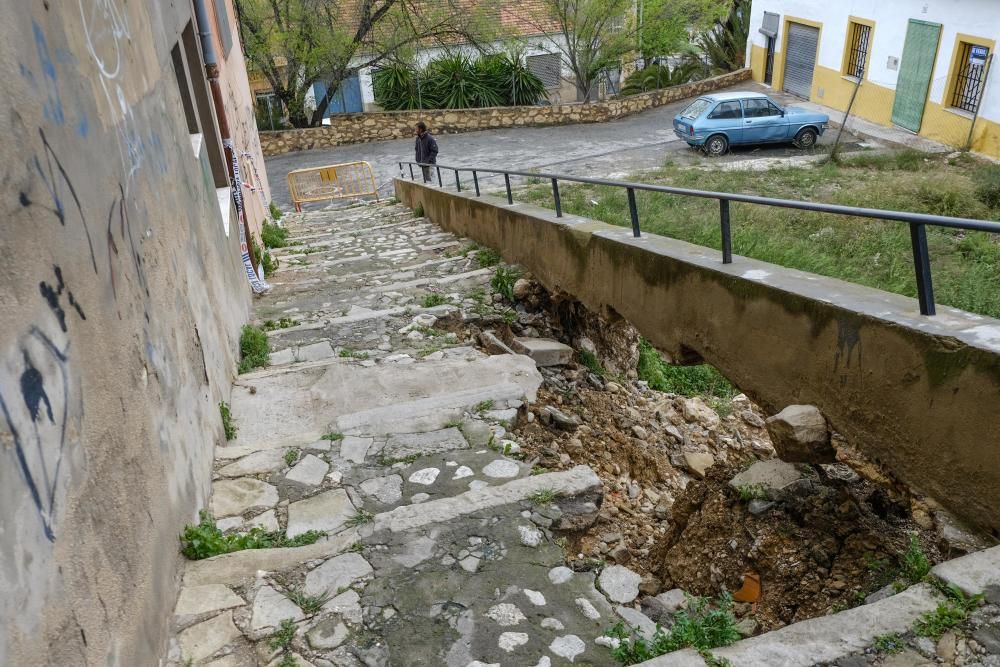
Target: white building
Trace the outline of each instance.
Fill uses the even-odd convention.
[[[1000,158],[1000,85],[989,69],[1000,33],[1000,3],[996,0],[845,0],[829,3],[806,0],[753,0],[747,57],[755,80],[839,110],[845,110],[857,88],[852,114],[880,124],[896,126],[953,146],[965,147],[976,115],[971,150]]]

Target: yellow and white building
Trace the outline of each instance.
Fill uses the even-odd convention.
[[[846,110],[856,90],[852,114],[879,124],[903,128],[933,140],[1000,158],[1000,84],[993,55],[1000,36],[1000,0],[840,0],[832,3],[809,0],[753,0],[747,57],[755,80],[837,110]]]

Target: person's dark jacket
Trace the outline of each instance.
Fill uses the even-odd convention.
[[[438,151],[438,144],[429,131],[425,131],[423,134],[416,137],[415,150],[416,162],[423,164],[435,164]]]

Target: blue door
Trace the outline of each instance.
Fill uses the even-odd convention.
[[[348,79],[344,80],[333,95],[325,114],[326,117],[339,113],[359,113],[363,111],[363,107],[359,77],[355,75]],[[314,89],[317,101],[322,99],[327,90],[325,84],[321,82],[315,82]]]
[[[727,136],[730,144],[742,143],[744,130],[742,126],[743,114],[738,100],[721,102],[709,113],[704,122],[704,126],[706,137],[716,133],[722,133]],[[699,135],[702,128],[699,126]]]
[[[743,142],[749,144],[782,141],[786,139],[788,125],[780,109],[766,98],[753,98],[743,100],[744,112],[744,127]]]

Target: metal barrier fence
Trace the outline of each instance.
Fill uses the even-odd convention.
[[[955,217],[827,204],[732,193],[698,190],[633,182],[562,175],[549,173],[453,166],[412,162],[399,162],[400,177],[405,178],[404,165],[409,167],[410,180],[415,180],[414,166],[419,167],[427,166],[435,169],[439,187],[443,187],[441,169],[453,172],[456,190],[462,192],[461,172],[471,172],[476,197],[481,196],[479,174],[500,175],[504,177],[508,205],[514,204],[510,176],[550,180],[556,217],[563,217],[558,181],[623,188],[627,194],[633,237],[641,236],[639,214],[635,196],[636,190],[718,200],[720,208],[722,259],[724,264],[732,263],[732,244],[730,202],[736,202],[907,223],[909,227],[920,311],[923,316],[935,315],[935,309],[931,270],[926,231],[926,225],[1000,234],[1000,222]]]
[[[290,196],[296,211],[301,211],[301,204],[339,199],[373,196],[378,200],[378,193],[372,168],[368,162],[360,161],[356,162],[295,170],[288,173],[287,178]]]

